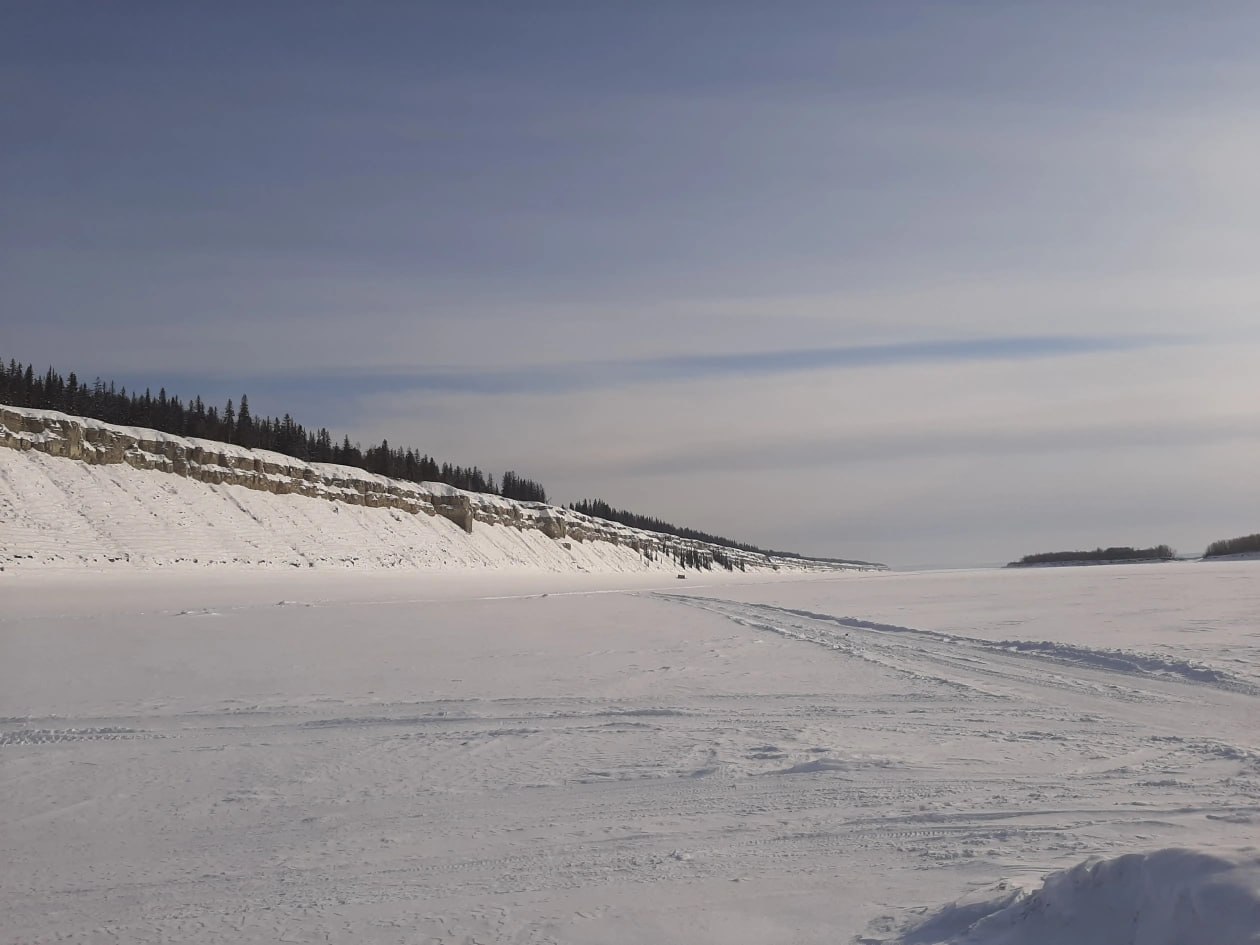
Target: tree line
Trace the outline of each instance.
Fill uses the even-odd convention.
[[[1151,548],[1140,549],[1131,547],[1122,547],[1098,548],[1092,551],[1070,551],[1034,554],[1025,556],[1016,562],[1011,562],[1007,567],[1014,567],[1040,564],[1110,561],[1171,560],[1176,556],[1174,550],[1165,543]]]
[[[1205,558],[1252,553],[1260,553],[1260,533],[1251,535],[1216,541],[1210,544],[1204,554]]]
[[[492,494],[523,501],[547,502],[546,492],[541,483],[507,470],[496,484],[495,477],[477,468],[441,462],[412,448],[391,447],[388,440],[364,449],[344,435],[338,442],[326,428],[308,429],[287,413],[282,417],[254,416],[246,394],[236,404],[230,398],[221,410],[198,396],[187,402],[161,388],[155,397],[148,388],[142,394],[97,378],[89,385],[72,372],[64,377],[50,366],[44,373],[36,373],[32,365],[10,360],[6,368],[0,358],[0,403],[21,407],[52,410],[121,425],[150,428],[174,435],[200,438],[271,451],[309,462],[335,463],[394,478],[416,482],[441,482],[466,491]]]
[[[660,519],[612,507],[609,503],[599,499],[584,499],[569,505],[570,509],[583,514],[643,530],[663,533],[710,544],[720,545],[757,554],[781,557],[782,553],[761,549],[754,545],[738,542],[691,528],[678,526]]]

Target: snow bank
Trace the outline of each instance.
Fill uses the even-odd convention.
[[[1039,888],[1029,891],[1004,883],[948,905],[926,921],[900,934],[899,945],[1175,945],[1244,945],[1260,943],[1260,857],[1253,849],[1231,857],[1173,848],[1142,854],[1129,854],[1110,859],[1093,859],[1048,876]]]

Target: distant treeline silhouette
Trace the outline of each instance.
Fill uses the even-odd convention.
[[[886,568],[885,564],[857,559],[849,559],[832,557],[806,556],[793,552],[774,551],[769,553],[778,557],[801,559],[837,564],[841,564],[875,568]]]
[[[843,558],[807,556],[798,553],[764,549],[754,545],[735,541],[691,528],[675,525],[657,518],[615,508],[605,501],[598,499],[586,499],[570,504],[569,508],[580,513],[644,530],[664,533],[691,540],[723,546],[769,557],[776,557],[880,568],[886,567],[877,563]],[[719,564],[732,568],[723,560],[718,560]]]
[[[1034,554],[1025,556],[1016,562],[1011,562],[1007,567],[1014,567],[1043,564],[1086,562],[1135,561],[1156,560],[1172,560],[1175,556],[1174,550],[1165,543],[1151,548],[1140,549],[1131,547],[1122,547],[1098,548],[1092,551],[1070,551]]]
[[[1253,553],[1260,553],[1260,534],[1252,534],[1252,535],[1217,541],[1210,544],[1204,554],[1204,558]]]
[[[750,544],[742,543],[694,529],[675,525],[660,519],[615,508],[601,499],[584,499],[570,504],[569,508],[580,513],[644,530],[664,533],[691,540],[724,546],[757,554],[801,558],[797,554],[769,551]]]
[[[236,404],[230,399],[222,409],[204,403],[199,395],[186,403],[160,389],[156,397],[147,388],[143,394],[96,379],[89,385],[72,372],[64,378],[51,367],[42,373],[11,359],[6,368],[0,359],[0,402],[20,407],[54,410],[122,425],[144,427],[176,435],[219,441],[245,447],[269,450],[306,461],[333,463],[364,469],[369,472],[415,482],[441,482],[467,491],[494,494],[517,500],[547,502],[545,489],[540,483],[509,470],[498,480],[476,468],[443,463],[414,449],[391,447],[388,440],[364,449],[344,436],[338,443],[325,427],[310,431],[287,413],[281,418],[253,416],[246,394]]]

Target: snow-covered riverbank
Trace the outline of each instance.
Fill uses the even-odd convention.
[[[556,506],[458,490],[443,484],[396,480],[347,466],[307,462],[285,455],[47,411],[0,406],[0,569],[173,567],[186,570],[338,568],[361,570],[399,569],[456,572],[487,569],[561,573],[662,573],[737,570],[835,571],[848,567],[877,570],[883,566],[776,556],[631,527]]]

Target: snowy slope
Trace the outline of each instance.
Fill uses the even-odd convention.
[[[338,465],[305,462],[279,454],[36,410],[0,406],[0,481],[0,566],[236,566],[459,569],[510,568],[550,571],[678,571],[675,557],[683,552],[726,555],[746,568],[835,569],[833,565],[767,557],[635,529],[550,506],[461,491],[443,484],[405,482]]]
[[[375,568],[399,566],[432,569],[518,567],[545,570],[644,570],[647,566],[635,549],[604,542],[570,542],[568,548],[537,530],[479,524],[470,535],[446,518],[289,495],[276,495],[236,485],[216,485],[125,465],[92,465],[40,453],[0,450],[0,562],[8,566],[67,566],[124,563],[147,566],[231,564],[257,566],[301,567],[324,565]]]

